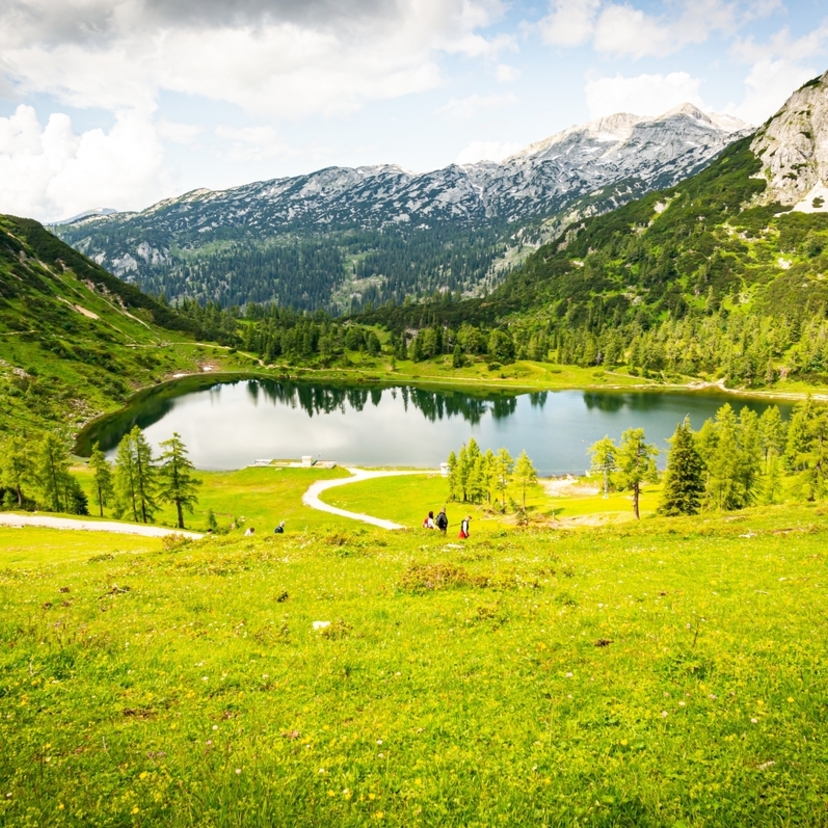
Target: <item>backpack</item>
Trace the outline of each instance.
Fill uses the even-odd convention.
[[[438,528],[444,532],[447,528],[448,524],[448,520],[446,515],[444,512],[440,512],[436,517],[435,522]]]

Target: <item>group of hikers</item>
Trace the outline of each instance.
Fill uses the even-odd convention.
[[[283,534],[285,530],[285,521],[283,520],[278,524],[274,530],[274,534]],[[244,536],[253,536],[255,533],[255,527],[250,527],[245,531]]]
[[[423,528],[430,529],[438,529],[444,534],[446,533],[449,525],[445,507],[443,507],[435,518],[433,511],[429,511],[423,522]],[[461,522],[458,537],[462,539],[468,538],[469,534],[471,515],[464,518]]]

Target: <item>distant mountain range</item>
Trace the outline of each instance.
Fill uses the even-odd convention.
[[[451,166],[430,173],[414,174],[394,165],[324,169],[309,175],[259,182],[223,191],[198,190],[159,203],[139,213],[94,213],[52,228],[60,237],[118,276],[173,300],[188,297],[229,305],[255,301],[274,301],[299,308],[337,310],[447,291],[469,295],[489,290],[508,270],[573,219],[609,211],[655,189],[671,186],[704,168],[731,142],[750,133],[748,126],[727,116],[710,115],[687,103],[654,119],[622,113],[569,129],[530,146],[503,161]]]

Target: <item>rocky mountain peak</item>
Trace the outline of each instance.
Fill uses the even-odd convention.
[[[828,212],[828,120],[828,71],[820,77],[808,82],[792,95],[785,104],[759,132],[751,145],[751,149],[762,161],[761,175],[769,183],[759,202],[767,204],[777,202],[803,212]]]

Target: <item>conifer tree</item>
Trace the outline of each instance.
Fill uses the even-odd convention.
[[[161,501],[176,505],[178,528],[184,529],[183,509],[191,513],[198,500],[196,490],[202,482],[191,475],[194,466],[187,456],[187,450],[179,434],[174,432],[172,438],[159,444],[162,449],[158,470],[158,496]]]
[[[452,449],[447,459],[448,471],[449,500],[454,501],[459,500],[462,490],[459,478],[459,465],[457,456]]]
[[[764,462],[768,463],[771,457],[780,457],[784,454],[785,448],[786,428],[781,416],[778,406],[774,405],[766,409],[759,418],[759,430]]]
[[[495,456],[495,471],[496,489],[502,493],[502,510],[506,511],[506,491],[511,481],[514,467],[514,461],[507,449],[503,446]]]
[[[22,508],[24,500],[23,487],[30,484],[32,476],[32,464],[30,458],[30,452],[25,441],[21,436],[15,435],[10,438],[3,448],[2,475],[2,484],[13,491],[16,498],[18,508]]]
[[[158,506],[155,499],[156,483],[156,470],[154,466],[151,449],[138,425],[122,438],[117,451],[114,485],[120,514],[131,510],[135,521],[149,522],[153,517]]]
[[[617,459],[618,449],[612,439],[606,436],[595,443],[589,448],[588,452],[591,456],[591,467],[593,471],[600,472],[603,477],[603,484],[604,498],[607,498],[609,493],[612,474],[617,470]]]
[[[537,483],[537,471],[524,449],[515,463],[514,474],[518,483],[521,487],[522,493],[522,504],[524,512],[526,507],[526,491],[528,487]]]
[[[644,482],[655,482],[657,478],[657,471],[654,458],[658,453],[658,449],[654,446],[646,443],[645,432],[641,429],[632,428],[626,430],[622,435],[621,443],[618,454],[618,460],[619,472],[616,478],[622,489],[628,489],[632,491],[633,509],[636,519],[640,519],[639,504],[641,490]]]
[[[73,504],[71,476],[69,472],[70,461],[68,448],[64,439],[55,432],[47,432],[43,437],[38,447],[35,462],[35,472],[39,493],[39,499],[46,509],[56,512],[71,512]]]
[[[658,513],[669,516],[697,514],[700,508],[705,487],[703,477],[704,468],[702,459],[695,445],[695,441],[689,422],[686,420],[678,425],[670,441],[671,447],[668,458],[664,487]]]
[[[88,464],[94,473],[94,479],[95,498],[100,511],[100,517],[104,516],[104,507],[110,504],[114,496],[113,478],[111,466],[100,447],[96,441]]]

